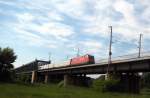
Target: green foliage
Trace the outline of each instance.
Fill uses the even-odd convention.
[[[115,78],[110,78],[106,80],[102,79],[98,79],[94,80],[93,84],[93,88],[98,91],[104,92],[105,91],[118,91],[120,87],[119,79]]]
[[[2,48],[4,49],[0,48],[0,78],[1,76],[0,81],[9,81],[11,78],[11,72],[13,68],[13,64],[12,64],[16,59],[17,57],[14,52],[13,49],[12,49],[8,47],[6,48]]]
[[[105,80],[104,85],[104,91],[118,91],[119,89],[119,80],[117,79],[107,79],[109,80]]]
[[[49,84],[50,85],[42,84],[29,85],[11,84],[0,84],[0,98],[150,98],[150,92],[145,91],[138,95],[131,94],[119,93],[105,92],[105,93],[94,91],[93,89],[80,87],[68,86],[70,87],[65,88],[61,87],[60,89],[57,85]]]
[[[25,84],[29,84],[31,80],[31,76],[30,76],[26,74],[22,74],[18,75],[15,82],[18,83]]]
[[[103,80],[97,79],[93,81],[93,87],[95,90],[103,92],[104,90],[105,84],[105,80]]]
[[[13,67],[12,63],[16,60],[17,56],[15,55],[13,50],[10,48],[9,47],[2,49],[0,47],[0,60],[1,66],[5,68],[6,70],[10,70],[12,67],[13,69]]]

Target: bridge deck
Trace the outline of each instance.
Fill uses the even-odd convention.
[[[109,71],[121,71],[123,72],[128,71],[132,72],[136,71],[138,72],[149,71],[150,73],[150,52],[144,52],[146,53],[142,53],[140,58],[138,58],[138,54],[137,53],[135,54],[127,55],[123,56],[115,57],[112,58],[112,62],[109,68]],[[38,71],[40,73],[44,73],[46,72],[58,74],[57,73],[63,74],[70,73],[87,73],[91,74],[100,73],[106,73],[107,68],[108,64],[108,59],[98,59],[95,64],[84,65],[74,66],[55,67],[43,70],[36,70],[38,69],[32,70],[26,70],[22,69],[22,71],[16,73],[18,74],[23,73],[27,74],[31,74],[32,71]],[[19,67],[22,68],[24,67]]]
[[[78,69],[82,69],[87,68],[85,69],[90,68],[91,68],[91,71],[93,67],[101,68],[99,67],[104,68],[105,66],[105,70],[108,64],[108,62],[106,61],[104,61],[100,63],[86,65],[74,66],[59,67],[56,67],[44,70],[38,70],[38,72],[50,71],[48,72],[53,71],[58,71],[65,70]],[[136,63],[144,61],[148,61],[147,60],[149,61],[150,60],[150,56],[143,56],[145,57],[137,58],[124,59],[120,60],[113,60],[111,64],[114,68],[113,64],[114,65],[120,66],[123,65],[127,63],[127,64],[135,62]],[[128,67],[130,66],[128,65],[127,65]]]

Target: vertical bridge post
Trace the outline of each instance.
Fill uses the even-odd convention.
[[[69,86],[69,80],[70,82],[69,75],[64,75],[64,86],[65,88],[68,84]]]
[[[75,79],[73,75],[65,74],[64,77],[64,87],[66,87],[68,85],[73,85],[75,81]]]
[[[44,82],[45,84],[48,83],[48,73],[46,73],[45,76]]]
[[[32,84],[36,81],[37,75],[36,71],[32,71],[31,82]]]

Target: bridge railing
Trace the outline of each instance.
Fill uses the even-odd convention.
[[[132,54],[124,55],[122,56],[112,57],[112,61],[111,59],[112,62],[123,61],[130,60],[134,59],[139,58],[138,54],[139,55],[138,53],[134,53]],[[98,63],[102,63],[100,64],[107,63],[108,63],[108,59],[95,59],[97,60],[94,62]],[[150,51],[146,52],[143,52],[141,53],[140,58],[146,57],[150,57]]]

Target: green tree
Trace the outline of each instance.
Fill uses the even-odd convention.
[[[2,81],[9,80],[11,76],[9,75],[11,75],[11,71],[14,67],[12,63],[16,60],[17,57],[14,52],[13,49],[12,49],[8,47],[6,48],[2,48],[4,49],[0,48],[0,78],[1,76],[0,81]]]

